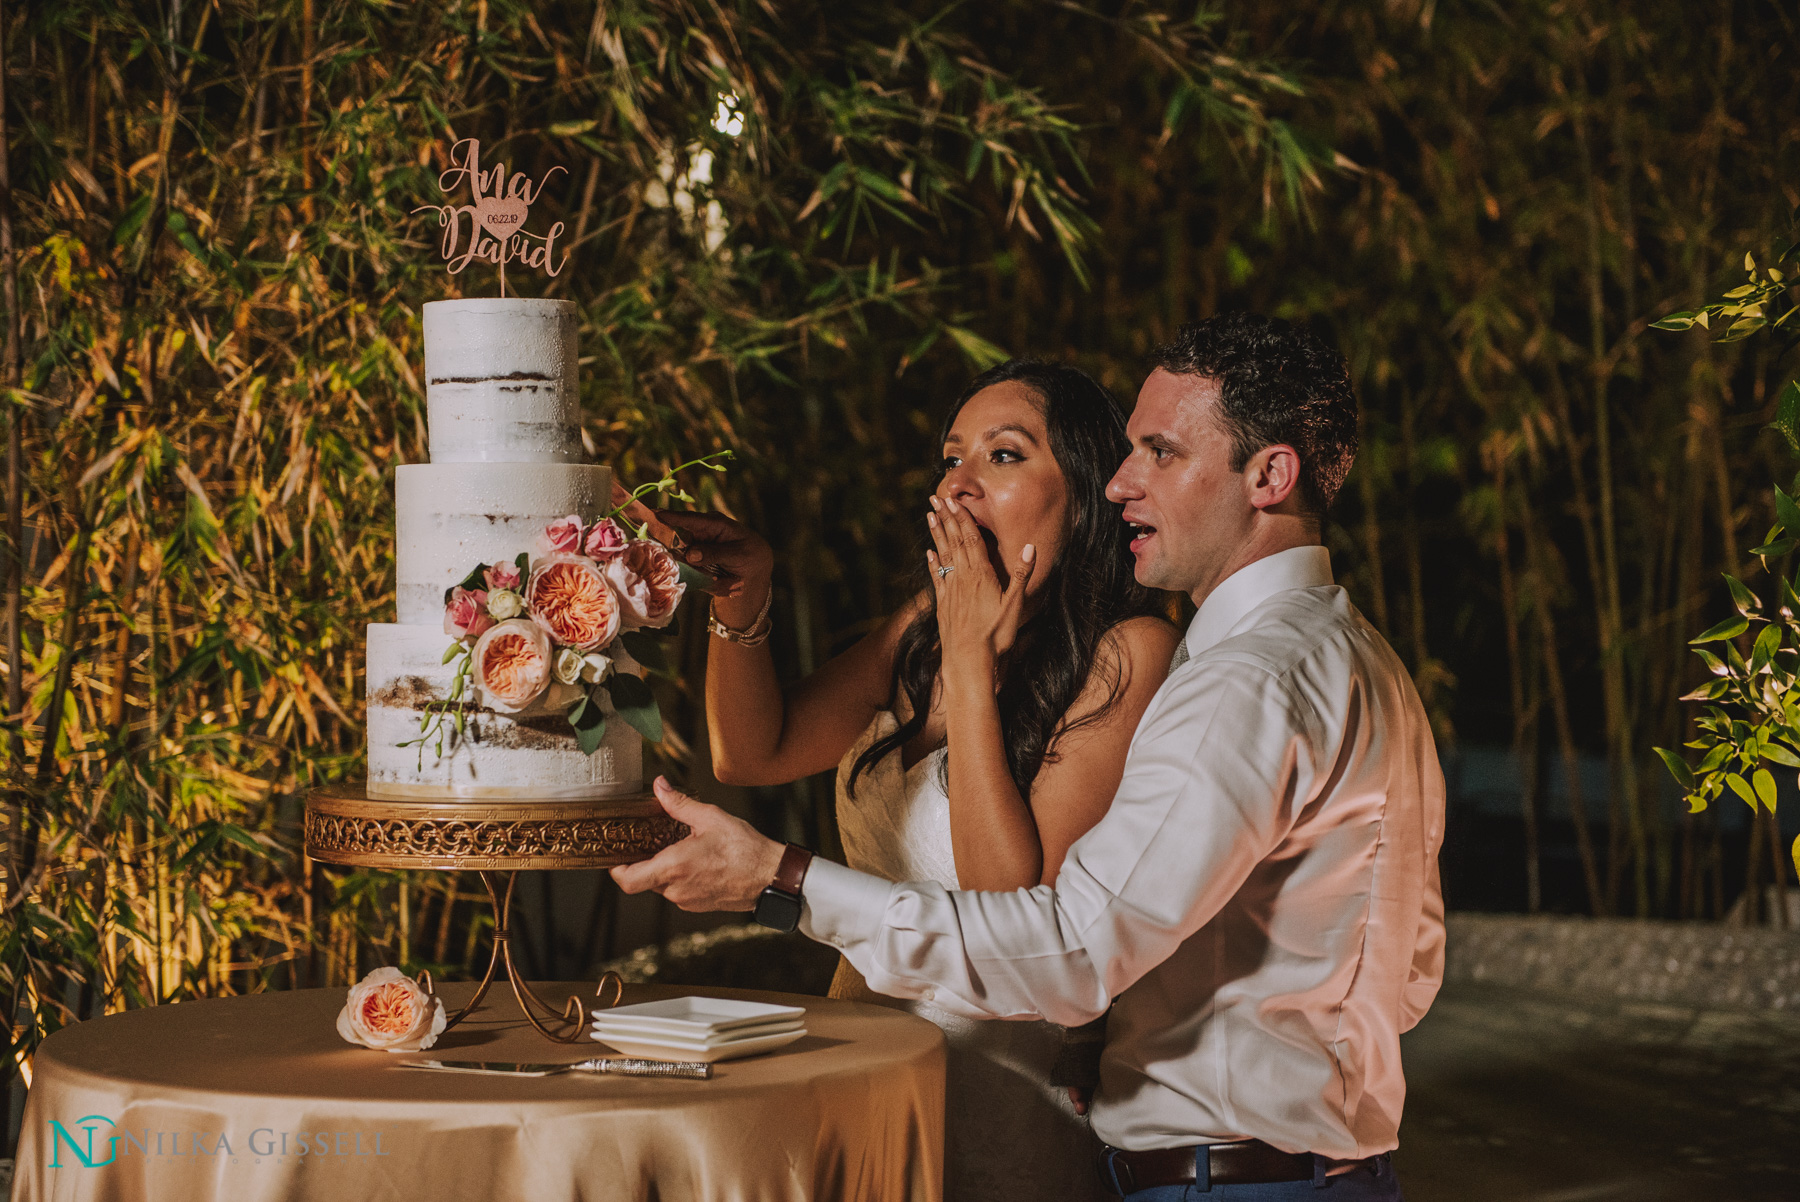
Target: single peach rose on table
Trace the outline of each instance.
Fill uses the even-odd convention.
[[[469,590],[459,586],[454,589],[446,607],[443,630],[446,634],[458,639],[478,639],[495,624],[488,612],[488,594],[483,590]]]
[[[596,563],[580,555],[548,555],[533,569],[524,599],[532,620],[559,643],[583,652],[597,649],[614,639],[621,626],[621,605]]]
[[[485,705],[502,712],[517,712],[526,708],[544,692],[551,681],[553,658],[549,639],[540,627],[527,619],[511,619],[497,624],[476,642],[472,655],[473,678]]]
[[[555,554],[571,554],[580,552],[583,533],[583,524],[578,515],[572,514],[552,522],[545,529],[545,537],[551,552]]]
[[[670,552],[659,543],[649,540],[633,540],[621,555],[607,562],[604,569],[607,579],[618,593],[625,629],[660,628],[669,623],[687,587],[680,579],[679,565]]]
[[[337,1020],[337,1032],[347,1041],[387,1052],[410,1052],[429,1049],[448,1023],[441,1000],[425,991],[417,982],[392,966],[375,969],[349,990],[347,1001]]]

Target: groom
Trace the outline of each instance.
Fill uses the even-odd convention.
[[[612,870],[626,892],[655,889],[686,910],[746,910],[840,948],[874,989],[976,1017],[1045,1019],[1075,1027],[1111,1010],[1092,1127],[1108,1146],[1101,1172],[1131,1202],[1163,1202],[1203,1191],[1224,1199],[1400,1199],[1388,1154],[1396,1145],[1404,1092],[1398,1036],[1422,1017],[1440,985],[1444,928],[1436,859],[1443,833],[1444,785],[1425,712],[1399,658],[1334,585],[1319,526],[1355,455],[1357,411],[1344,359],[1308,333],[1276,320],[1229,314],[1188,327],[1158,355],[1128,425],[1133,449],[1108,486],[1131,529],[1138,581],[1189,593],[1198,608],[1164,684],[1139,724],[1110,812],[1071,848],[1055,884],[1009,893],[952,892],[934,884],[885,882],[769,840],[741,821],[656,783],[664,807],[694,832],[648,861]]]

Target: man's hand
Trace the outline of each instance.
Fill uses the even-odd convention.
[[[654,782],[655,795],[668,815],[692,829],[690,835],[643,862],[611,868],[611,877],[626,894],[654,890],[685,911],[753,911],[761,893],[774,880],[785,846],[760,834],[746,822],[679,792],[661,775]]]

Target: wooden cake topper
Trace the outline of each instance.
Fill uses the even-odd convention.
[[[565,170],[560,165],[551,167],[542,184],[536,184],[528,175],[510,174],[505,162],[482,169],[479,139],[457,140],[450,149],[450,167],[439,176],[439,187],[447,196],[466,181],[471,193],[470,203],[421,206],[413,212],[437,211],[444,231],[440,249],[450,274],[460,273],[474,259],[497,265],[502,299],[506,296],[505,264],[516,260],[531,268],[541,268],[554,278],[567,262],[567,251],[557,260],[555,242],[566,226],[558,221],[542,237],[524,230],[530,206],[554,174]]]

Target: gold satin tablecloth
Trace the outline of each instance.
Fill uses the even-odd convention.
[[[13,1202],[385,1202],[520,1202],[844,1199],[938,1202],[941,1192],[945,1050],[942,1032],[921,1018],[882,1007],[818,998],[722,989],[627,986],[625,1004],[694,993],[806,1006],[807,1037],[773,1053],[719,1064],[712,1080],[669,1080],[575,1074],[519,1079],[402,1070],[407,1058],[566,1062],[616,1053],[594,1041],[554,1045],[527,1026],[505,984],[498,983],[478,1011],[423,1053],[392,1054],[349,1045],[333,1029],[347,990],[304,990],[169,1005],[93,1019],[52,1035],[38,1051],[17,1154]],[[592,991],[591,984],[536,987],[549,1000]],[[473,994],[467,983],[439,987],[451,1010]]]

